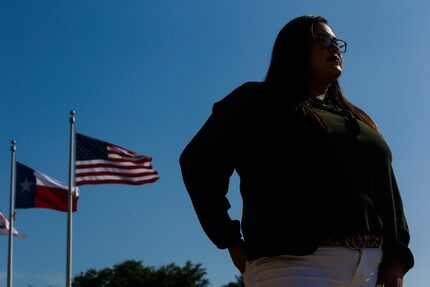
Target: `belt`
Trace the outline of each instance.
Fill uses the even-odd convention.
[[[326,246],[343,246],[349,249],[354,250],[358,250],[362,248],[381,248],[383,239],[382,236],[372,235],[356,235],[352,236],[340,237],[330,238],[326,239],[321,242],[321,245]]]

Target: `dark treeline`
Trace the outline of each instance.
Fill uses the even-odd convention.
[[[111,268],[105,268],[98,270],[92,268],[80,273],[73,278],[72,286],[75,287],[209,287],[211,282],[206,278],[207,273],[201,264],[194,264],[188,260],[182,267],[172,263],[157,268],[144,266],[141,261],[129,260],[115,265]],[[237,276],[235,281],[220,287],[244,287],[243,281],[241,277]]]

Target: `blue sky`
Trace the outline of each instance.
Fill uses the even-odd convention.
[[[208,117],[213,103],[244,82],[252,80],[262,80],[266,72],[274,39],[284,24],[293,18],[305,14],[318,14],[327,18],[336,35],[349,43],[341,83],[350,100],[368,112],[377,122],[393,152],[393,165],[402,194],[412,236],[410,246],[416,257],[416,267],[407,274],[405,286],[427,286],[426,271],[430,269],[429,223],[427,216],[430,200],[428,179],[430,167],[428,115],[430,100],[428,96],[430,39],[426,36],[430,23],[430,3],[424,0],[398,1],[337,1],[238,1],[48,1],[0,1],[0,193],[0,209],[8,214],[10,165],[10,139],[17,139],[17,161],[67,183],[68,149],[68,114],[71,109],[77,110],[77,131],[152,156],[154,166],[160,173],[161,179],[157,183],[140,186],[112,185],[82,186],[78,212],[74,214],[73,274],[94,267],[107,267],[127,259],[142,260],[145,265],[156,266],[173,262],[181,265],[187,260],[206,266],[211,285],[216,287],[234,280],[235,270],[226,251],[217,250],[202,232],[182,182],[178,162],[180,152]],[[30,236],[25,240],[15,239],[14,286],[63,286],[65,281],[66,214],[44,209],[17,210],[16,228]],[[237,176],[233,176],[229,196],[232,204],[231,217],[240,218],[241,210]],[[6,285],[7,238],[0,239],[0,285]]]

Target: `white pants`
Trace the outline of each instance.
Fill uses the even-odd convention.
[[[318,248],[316,252],[310,255],[300,256],[292,256],[288,255],[260,258],[251,262],[247,262],[245,271],[243,275],[244,281],[246,287],[375,287],[378,273],[378,268],[382,258],[382,250],[375,248],[364,248],[360,250],[351,250],[345,247],[341,247],[324,246]]]

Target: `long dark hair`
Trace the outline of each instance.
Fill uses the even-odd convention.
[[[310,58],[314,35],[313,37],[314,24],[319,23],[329,24],[327,20],[320,16],[307,16],[309,15],[295,18],[289,22],[282,28],[277,37],[273,49],[270,65],[265,80],[266,84],[274,88],[278,91],[282,91],[283,96],[290,97],[289,102],[294,104],[297,109],[317,120],[323,127],[328,128],[323,121],[310,107],[308,100],[309,96],[305,87],[305,80],[308,74],[310,65]],[[338,80],[335,80],[328,88],[326,95],[327,101],[338,108],[351,113],[357,118],[364,122],[377,131],[378,129],[374,121],[363,111],[348,101],[341,88]]]

